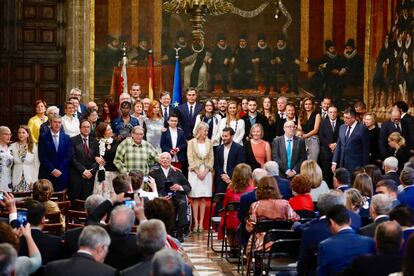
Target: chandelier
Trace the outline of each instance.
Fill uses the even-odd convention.
[[[262,12],[272,1],[276,6],[275,19],[278,19],[280,11],[287,19],[287,20],[282,29],[285,34],[292,21],[291,16],[284,6],[281,0],[267,0],[254,10],[250,11],[244,11],[234,6],[230,1],[222,0],[170,0],[163,3],[164,10],[171,13],[182,14],[188,14],[191,16],[190,21],[192,24],[192,48],[194,52],[200,52],[204,50],[204,30],[203,30],[207,15],[220,15],[228,13],[232,13],[247,18],[251,18],[256,16]]]

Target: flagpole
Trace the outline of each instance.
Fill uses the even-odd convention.
[[[154,78],[153,61],[153,52],[151,49],[148,51],[149,57],[149,81],[148,94],[148,98],[152,101],[154,98]]]

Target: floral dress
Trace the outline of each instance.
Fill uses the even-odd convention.
[[[11,171],[13,163],[13,155],[10,148],[8,147],[1,147],[0,145],[0,191],[12,192],[12,180]]]
[[[114,191],[112,182],[114,178],[118,175],[117,169],[113,163],[115,156],[116,152],[117,144],[113,138],[103,138],[98,141],[99,147],[99,154],[105,161],[105,166],[99,166],[98,172],[96,173],[93,194],[97,194],[101,195],[105,198],[109,199],[113,195]]]
[[[25,192],[30,190],[30,183],[27,182],[24,174],[22,169],[22,174],[20,180],[17,185],[13,187],[13,191],[16,192]],[[26,143],[25,145],[19,146],[18,149],[17,155],[19,159],[20,159],[22,164],[25,162],[28,151],[28,146]]]

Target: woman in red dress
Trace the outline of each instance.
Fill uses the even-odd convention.
[[[312,187],[312,183],[310,182],[308,178],[302,175],[296,175],[292,180],[290,184],[294,195],[293,197],[289,199],[289,203],[293,210],[297,211],[300,210],[305,210],[312,211],[314,210],[314,206],[310,192]]]
[[[252,172],[250,166],[244,163],[241,163],[236,166],[233,172],[231,184],[228,187],[225,196],[223,204],[225,210],[228,203],[235,202],[239,202],[242,194],[254,190],[254,186],[252,183]],[[238,249],[237,248],[236,233],[240,222],[237,217],[237,211],[227,211],[226,225],[224,225],[224,213],[226,212],[221,212],[221,219],[218,236],[219,239],[222,239],[224,234],[224,226],[226,229],[228,243],[231,248],[230,254],[233,255],[237,254]]]

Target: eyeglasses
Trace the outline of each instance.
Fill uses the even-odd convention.
[[[294,126],[285,126],[285,128],[291,129],[295,129],[298,127]]]

